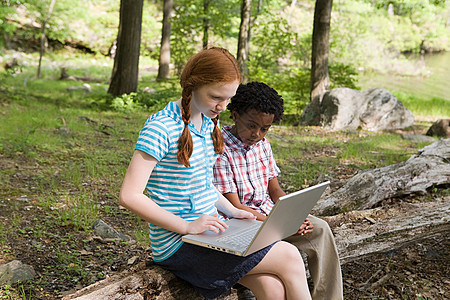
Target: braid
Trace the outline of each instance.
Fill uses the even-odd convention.
[[[208,84],[219,83],[231,83],[237,81],[241,82],[241,76],[237,62],[227,49],[214,47],[209,49],[205,49],[190,58],[183,70],[180,77],[180,84],[182,88],[181,106],[182,114],[182,119],[185,125],[181,135],[178,141],[178,149],[177,158],[178,162],[186,167],[190,167],[189,159],[193,152],[193,140],[188,126],[191,115],[190,107],[192,99],[192,94],[194,90]],[[218,116],[212,120],[215,125],[211,137],[213,142],[215,153],[220,154],[223,152],[224,144],[224,140],[218,125]]]
[[[182,118],[185,125],[182,133],[178,141],[178,145],[177,160],[186,167],[190,167],[189,159],[193,152],[193,143],[191,135],[188,127],[191,113],[190,108],[190,104],[192,97],[192,93],[188,92],[184,88],[182,95],[182,102],[181,100],[182,108]]]
[[[211,138],[212,136],[215,152],[217,154],[221,154],[223,153],[224,143],[224,139],[222,134],[218,126],[218,122],[219,116],[216,116],[212,121],[214,122],[215,126],[212,133],[211,134]]]

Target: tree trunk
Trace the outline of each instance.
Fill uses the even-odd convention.
[[[203,25],[203,49],[205,49],[208,47],[209,37],[209,25],[210,20],[208,16],[209,14],[209,6],[211,2],[211,0],[204,0],[203,3],[204,12]]]
[[[249,43],[250,29],[251,7],[251,0],[243,0],[241,8],[241,18],[240,29],[239,33],[238,46],[237,61],[240,68],[241,73],[242,77],[242,82],[245,83],[248,81],[248,69],[247,64],[249,52]]]
[[[332,6],[332,0],[316,0],[314,18],[312,42],[311,69],[311,101],[316,97],[321,97],[325,91],[330,90],[330,81],[328,71],[329,36]]]
[[[38,67],[37,74],[37,78],[41,78],[41,68],[42,58],[44,54],[45,46],[45,38],[46,40],[45,32],[45,28],[48,21],[52,13],[54,5],[56,0],[51,0],[51,1],[47,15],[44,21],[43,22],[41,30],[41,36],[40,53]]]
[[[170,46],[171,28],[170,17],[172,12],[173,4],[173,0],[164,0],[162,30],[161,44],[159,62],[159,67],[158,72],[157,79],[166,79],[170,77]]]
[[[108,93],[114,96],[118,96],[137,91],[140,46],[143,5],[143,0],[121,0],[120,11],[120,17],[117,47],[116,55],[114,60],[114,64],[111,81],[108,91]]]

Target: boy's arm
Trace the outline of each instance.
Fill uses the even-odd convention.
[[[256,216],[257,220],[261,221],[265,221],[264,220],[266,216],[247,206],[242,204],[241,203],[240,201],[237,193],[226,193],[222,195],[228,199],[231,204],[235,207],[252,213],[252,214]]]
[[[277,177],[275,177],[269,181],[268,188],[268,192],[270,197],[274,203],[281,197],[287,194],[281,189]]]

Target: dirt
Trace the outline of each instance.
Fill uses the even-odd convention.
[[[0,246],[0,264],[16,259],[32,266],[37,274],[34,280],[14,285],[10,288],[4,287],[0,288],[0,299],[15,299],[14,295],[21,299],[59,299],[81,288],[122,271],[139,262],[151,260],[150,248],[133,242],[105,241],[68,223],[66,226],[50,226],[58,223],[51,211],[58,208],[43,209],[36,201],[36,195],[23,194],[38,166],[21,163],[20,169],[17,163],[6,157],[0,157],[0,167],[10,169],[9,176],[0,190],[0,221],[2,231],[1,236],[6,243]],[[392,245],[386,249],[351,257],[342,263],[345,299],[450,299],[450,259],[449,226],[447,221],[431,226],[421,226],[419,235],[405,239],[397,245]],[[391,216],[388,211],[400,206],[405,209],[396,211],[407,216],[409,204],[420,203],[432,203],[436,201],[448,201],[448,192],[444,187],[433,191],[432,195],[423,196],[415,195],[385,201],[377,210],[377,220],[374,215],[346,214],[328,220],[333,230],[342,234],[342,224],[353,224],[361,232],[373,230],[370,226],[373,221],[377,222],[382,219],[388,221]],[[100,201],[100,218],[122,233],[132,236],[136,226],[127,213],[118,209],[114,214],[105,214],[106,207],[117,207],[116,198],[106,197]],[[340,165],[334,172],[339,175],[339,181],[343,182],[355,173],[354,169]],[[408,228],[398,233],[398,237],[408,235]],[[11,231],[6,228],[13,225],[17,226],[18,230]],[[85,187],[95,189],[95,185]],[[332,188],[339,188],[339,183]],[[25,189],[18,189],[21,185]]]
[[[400,198],[385,204],[375,209],[369,210],[369,214],[359,214],[360,212],[336,222],[339,218],[335,218],[333,222],[329,222],[336,235],[336,240],[342,256],[342,267],[345,299],[450,299],[450,246],[449,239],[450,225],[448,221],[448,212],[442,215],[442,220],[433,224],[413,226],[406,219],[411,219],[422,216],[416,205],[419,199],[424,200],[423,196]],[[379,227],[389,227],[388,223],[404,224],[403,229],[395,229],[384,233]],[[436,203],[449,203],[449,196],[438,197],[432,202],[424,202],[429,205]],[[357,241],[351,242],[358,235],[363,238]],[[429,211],[423,210],[424,219],[428,215]],[[345,224],[347,228],[341,229],[339,224]],[[343,247],[342,242],[347,243],[347,248]]]

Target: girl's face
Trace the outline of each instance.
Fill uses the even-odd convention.
[[[203,114],[207,117],[212,119],[218,116],[220,112],[224,111],[230,100],[230,98],[234,96],[239,85],[239,83],[236,79],[236,81],[229,83],[213,83],[202,86],[194,90],[192,94],[191,109],[191,113],[194,114],[198,112]]]
[[[272,124],[274,119],[274,114],[270,114],[258,111],[254,109],[250,109],[248,112],[241,114],[235,111],[232,112],[232,118],[235,123],[235,125],[232,130],[232,134],[236,136],[241,142],[248,146],[252,146],[264,138]]]

